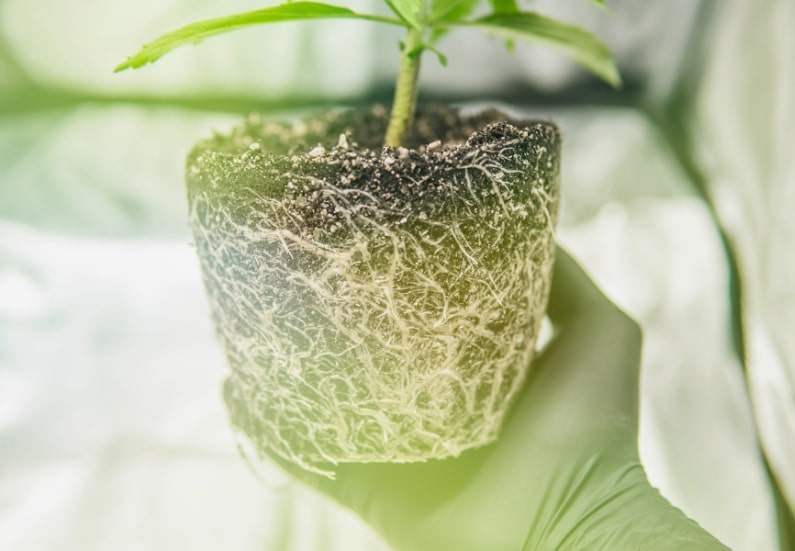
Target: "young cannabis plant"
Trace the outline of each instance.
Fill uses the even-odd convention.
[[[146,45],[137,53],[115,68],[116,72],[145,65],[154,62],[175,48],[188,44],[193,44],[212,36],[255,25],[318,19],[356,19],[405,28],[405,36],[401,44],[401,57],[391,115],[384,140],[386,145],[396,147],[402,144],[413,120],[417,96],[417,87],[421,56],[427,50],[437,54],[441,63],[446,64],[446,58],[434,46],[448,31],[462,29],[477,29],[514,38],[542,41],[560,48],[581,65],[612,85],[617,86],[620,82],[619,74],[608,48],[592,34],[582,29],[533,12],[520,10],[515,0],[490,0],[492,13],[481,17],[470,17],[479,0],[385,0],[395,16],[386,16],[357,13],[345,7],[310,1],[296,1],[243,13],[196,22],[166,34]],[[597,4],[603,4],[603,0],[593,0]]]

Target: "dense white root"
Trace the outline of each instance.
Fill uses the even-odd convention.
[[[494,441],[509,404],[525,378],[547,302],[554,251],[554,227],[557,207],[558,137],[546,124],[535,132],[515,129],[515,134],[478,146],[461,145],[455,161],[417,181],[412,172],[397,178],[386,191],[353,184],[339,156],[314,154],[310,164],[332,170],[306,170],[303,159],[282,169],[287,193],[274,193],[266,168],[273,159],[255,150],[234,154],[203,151],[194,161],[188,176],[201,183],[191,185],[190,216],[216,326],[231,368],[224,392],[234,423],[258,449],[328,476],[337,462],[405,462],[448,457]],[[393,166],[388,150],[372,162]],[[420,200],[423,190],[435,194],[433,200]]]

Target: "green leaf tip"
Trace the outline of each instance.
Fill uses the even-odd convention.
[[[516,12],[514,13],[495,13],[472,21],[462,22],[458,25],[472,26],[518,38],[542,41],[560,48],[582,66],[600,78],[616,88],[621,86],[620,74],[609,48],[593,34],[579,27],[558,21],[534,12]]]
[[[135,54],[114,68],[115,73],[129,69],[135,69],[156,61],[171,51],[183,45],[194,44],[212,36],[255,25],[294,21],[324,19],[357,19],[383,23],[405,27],[406,25],[402,20],[374,15],[357,13],[345,7],[310,1],[293,1],[284,4],[238,14],[199,21],[170,32],[145,45]]]

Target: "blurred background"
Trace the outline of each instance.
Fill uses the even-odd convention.
[[[0,0],[0,550],[380,550],[385,548],[356,518],[265,467],[250,468],[238,454],[219,394],[225,366],[213,333],[187,224],[182,172],[185,155],[195,141],[255,110],[288,118],[320,106],[389,102],[399,35],[390,29],[354,22],[319,22],[262,27],[222,36],[196,48],[184,48],[143,71],[112,75],[111,68],[152,37],[194,19],[262,7],[262,0]],[[669,0],[665,2],[610,0],[607,12],[583,0],[537,0],[531,8],[591,28],[616,51],[626,87],[616,92],[587,76],[553,50],[520,44],[509,54],[500,40],[465,32],[450,35],[439,47],[450,57],[447,69],[425,56],[421,98],[472,107],[499,106],[514,114],[556,120],[564,135],[561,241],[583,262],[609,295],[642,323],[645,333],[642,381],[642,455],[653,483],[673,502],[736,551],[777,549],[777,519],[795,506],[795,40],[795,3],[790,0]],[[346,0],[343,5],[371,13],[385,10],[380,0]]]

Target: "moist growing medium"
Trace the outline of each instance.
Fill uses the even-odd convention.
[[[528,372],[549,292],[558,196],[560,138],[555,126],[547,122],[513,121],[495,110],[468,117],[451,108],[435,107],[420,112],[406,148],[380,147],[387,120],[386,110],[378,107],[369,110],[329,112],[294,123],[275,123],[253,116],[227,134],[219,134],[197,145],[188,159],[187,178],[191,223],[215,324],[231,370],[223,390],[232,421],[261,454],[272,454],[327,476],[339,462],[406,462],[448,457],[494,441],[510,403]]]

